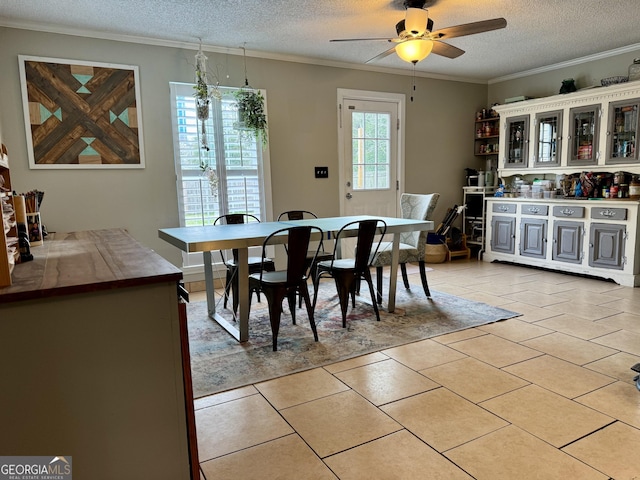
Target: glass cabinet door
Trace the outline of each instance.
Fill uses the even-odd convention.
[[[562,122],[562,111],[555,111],[553,112],[546,112],[537,114],[535,120],[535,144],[534,167],[560,166]]]
[[[598,154],[598,138],[600,109],[600,105],[590,105],[592,106],[579,107],[570,109],[569,146],[569,150],[568,165],[593,165],[597,164]]]
[[[506,133],[506,155],[504,161],[504,168],[523,167],[527,166],[529,125],[529,116],[521,116],[517,117],[507,118],[505,123]]]
[[[636,163],[639,161],[638,152],[638,110],[640,103],[640,99],[631,99],[626,101],[612,102],[609,106],[609,112],[607,130],[607,151],[606,164],[627,163]]]

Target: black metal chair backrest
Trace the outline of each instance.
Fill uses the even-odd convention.
[[[248,223],[253,221],[260,222],[260,219],[254,215],[246,213],[233,213],[231,214],[227,214],[221,215],[216,218],[213,225],[234,224],[241,224]]]
[[[355,260],[354,268],[358,274],[368,268],[369,268],[371,259],[373,259],[377,253],[383,238],[386,233],[387,225],[382,219],[369,219],[350,222],[342,227],[337,233],[332,264],[336,259],[336,251],[340,239],[347,237],[346,232],[353,229],[354,225],[358,224],[358,233],[354,256]],[[373,247],[376,234],[380,234],[380,238],[376,243],[375,250],[372,252]]]
[[[313,232],[317,232],[321,237],[323,233],[319,227],[311,226],[299,226],[284,228],[276,231],[269,235],[263,242],[263,259],[266,255],[267,247],[273,244],[282,242],[276,241],[276,237],[280,237],[286,233],[287,239],[285,246],[287,253],[287,280],[286,278],[287,287],[294,287],[300,284],[301,281],[307,277],[309,265],[307,259],[309,243]],[[260,280],[261,281],[265,269],[261,269]]]
[[[314,213],[309,211],[303,210],[291,210],[283,212],[279,215],[277,221],[281,221],[285,216],[287,220],[302,220],[306,217],[307,218],[319,218]]]
[[[253,214],[243,213],[234,213],[230,214],[225,214],[220,216],[216,218],[213,224],[215,226],[220,225],[243,224],[252,222],[256,222],[260,223],[260,219]],[[238,262],[238,250],[233,248],[232,253],[234,261]],[[223,260],[226,261],[224,251],[220,249],[220,254]]]

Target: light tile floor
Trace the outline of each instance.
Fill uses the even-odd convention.
[[[634,387],[632,366],[640,361],[640,288],[623,287],[607,282],[527,268],[461,259],[429,266],[434,270],[428,273],[430,288],[487,303],[521,313],[520,317],[441,336],[196,400],[196,419],[202,479],[439,479],[443,480],[588,479],[640,480],[640,392]],[[413,273],[410,280],[419,289],[419,278]]]

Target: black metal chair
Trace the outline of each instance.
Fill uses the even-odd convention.
[[[373,286],[370,270],[370,261],[376,255],[387,228],[386,223],[380,219],[372,219],[350,222],[341,228],[335,238],[334,253],[332,259],[317,263],[317,273],[314,279],[314,310],[317,301],[319,282],[322,277],[330,277],[334,278],[339,298],[342,314],[343,327],[346,327],[346,316],[350,295],[352,300],[352,305],[355,309],[355,295],[361,279],[365,280],[368,284],[374,310],[378,321],[380,317]],[[358,231],[354,258],[339,259],[335,257],[341,240],[349,235],[357,224]],[[380,234],[380,238],[376,243],[375,238],[376,234]]]
[[[323,239],[321,239],[318,248],[314,249],[312,248],[308,250],[306,260],[308,268],[310,268],[309,278],[314,279],[316,272],[316,263],[322,261],[329,260],[333,257],[333,253],[325,250]],[[312,212],[304,210],[289,210],[281,213],[278,217],[277,221],[288,220],[317,219],[318,217]],[[299,306],[301,306],[302,300],[300,297]]]
[[[319,341],[314,318],[314,313],[308,291],[307,282],[309,267],[306,261],[310,238],[313,232],[317,232],[322,237],[322,230],[317,227],[308,226],[281,228],[267,237],[263,243],[263,257],[266,257],[266,250],[269,245],[281,243],[282,236],[286,235],[287,239],[285,244],[287,255],[287,266],[285,270],[273,271],[267,271],[263,268],[249,276],[249,291],[263,292],[267,299],[269,308],[269,315],[272,332],[273,351],[277,351],[277,341],[283,308],[282,303],[287,296],[293,324],[295,324],[296,298],[297,292],[304,300],[309,320],[315,341]],[[263,261],[262,267],[266,266]]]
[[[231,291],[233,310],[235,314],[237,312],[239,303],[238,294],[238,251],[233,248],[231,257],[227,258],[224,251],[220,249],[220,254],[227,269],[225,285],[224,300],[223,308],[227,308],[229,294]],[[226,224],[242,224],[252,222],[260,222],[259,218],[251,214],[245,213],[234,213],[219,216],[214,222],[214,226]],[[275,263],[271,258],[255,257],[249,256],[248,261],[249,274],[258,272],[263,268],[269,271],[275,271]]]

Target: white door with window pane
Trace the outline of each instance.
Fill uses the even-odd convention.
[[[383,216],[397,216],[399,188],[400,184],[398,158],[398,148],[399,106],[397,102],[376,101],[344,98],[341,110],[342,119],[341,140],[344,150],[341,160],[342,176],[341,180],[342,210],[343,215],[354,215],[365,214]]]

